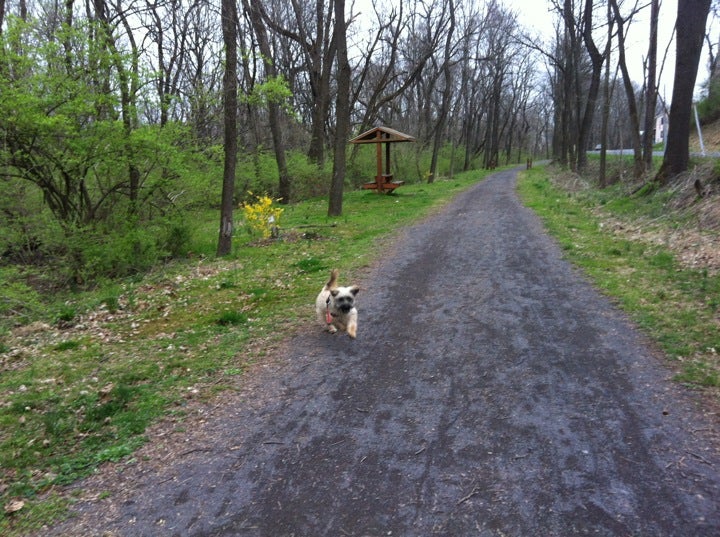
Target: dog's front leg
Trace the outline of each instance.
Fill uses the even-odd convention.
[[[349,316],[347,327],[347,331],[348,335],[352,338],[356,338],[357,330],[357,311],[352,311]]]

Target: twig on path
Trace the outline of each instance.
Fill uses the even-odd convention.
[[[268,440],[270,441],[266,441],[262,442],[264,446],[265,445],[284,445],[284,442],[280,441],[272,440]]]
[[[208,452],[213,450],[210,448],[194,448],[179,454],[171,453],[167,454],[162,460],[166,460],[171,457],[173,457],[180,458],[195,452]]]
[[[460,505],[479,493],[481,491],[480,490],[476,484],[471,491],[471,492],[459,500],[456,504],[456,505]]]
[[[693,452],[688,451],[687,453],[696,458],[702,462],[710,466],[713,466],[713,464],[709,461],[700,455]]]

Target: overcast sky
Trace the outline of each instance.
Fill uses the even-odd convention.
[[[658,71],[661,78],[658,85],[661,96],[669,102],[672,95],[675,55],[673,31],[677,13],[677,0],[661,0],[658,35]],[[550,42],[554,34],[554,22],[558,16],[554,9],[552,0],[497,0],[517,14],[519,23],[524,27],[535,32]],[[643,85],[643,58],[647,56],[649,39],[649,20],[650,10],[647,6],[632,21],[627,31],[626,44],[626,57],[630,73],[637,86]],[[707,66],[708,60],[707,47],[705,47],[701,57],[696,85],[696,99],[700,94],[702,85],[708,78]],[[348,0],[348,8],[352,3],[356,12],[372,13],[371,0]],[[475,0],[478,7],[486,4],[491,0]],[[378,0],[391,5],[403,0]],[[624,4],[631,5],[636,3],[631,0],[625,0]],[[602,23],[601,17],[597,16],[595,21],[598,25]],[[618,57],[615,51],[613,62],[614,66]],[[713,28],[720,26],[719,22],[715,20]],[[605,41],[602,37],[598,37],[599,44]],[[649,2],[640,2],[641,5],[649,6]],[[623,13],[627,14],[628,9],[622,9]],[[719,33],[713,30],[710,35]],[[663,58],[666,59],[662,67]]]
[[[677,0],[661,0],[658,34],[658,72],[667,48],[667,54],[658,87],[662,96],[669,101],[672,93],[672,84],[674,72],[675,52],[673,33],[674,26],[677,15]],[[634,18],[628,30],[626,40],[628,68],[635,82],[640,86],[643,81],[643,58],[647,56],[649,39],[649,23],[650,11],[648,6]],[[505,5],[517,13],[519,21],[525,27],[534,29],[540,33],[549,36],[553,36],[554,20],[558,15],[553,14],[551,0],[499,0]],[[696,96],[699,95],[701,85],[706,81],[708,56],[706,47],[701,57],[696,88]],[[629,5],[635,2],[624,2]],[[601,23],[600,18],[595,23]]]

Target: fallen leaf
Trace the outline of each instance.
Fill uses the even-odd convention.
[[[12,500],[4,506],[5,513],[8,514],[16,513],[25,507],[25,502],[21,500]]]

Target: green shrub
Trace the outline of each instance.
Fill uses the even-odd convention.
[[[79,348],[81,344],[78,340],[68,340],[57,344],[53,347],[55,351],[61,352],[68,350],[73,350]]]
[[[177,218],[166,221],[163,227],[163,231],[160,245],[162,250],[166,251],[170,257],[177,258],[185,256],[189,252],[192,235],[192,228],[190,223],[187,218]]]
[[[297,262],[292,266],[294,266],[303,272],[308,273],[313,273],[325,270],[328,268],[326,263],[321,259],[314,257],[308,257],[310,258],[303,259]]]
[[[702,124],[708,124],[720,119],[720,80],[716,79],[710,81],[707,85],[707,94],[705,98],[698,102],[697,107],[698,115]]]
[[[62,304],[59,308],[58,312],[56,316],[56,323],[71,323],[76,318],[77,314],[76,308],[69,304]]]
[[[79,283],[88,284],[103,278],[119,278],[145,271],[155,265],[164,254],[159,247],[155,230],[145,227],[132,227],[105,233],[91,230],[74,232],[69,239],[71,246],[68,263],[72,279]]]
[[[0,319],[12,317],[24,323],[29,321],[39,312],[43,310],[40,294],[28,284],[22,270],[18,267],[14,266],[7,266],[5,267],[0,267]]]
[[[248,318],[246,314],[234,311],[226,311],[221,314],[216,321],[216,324],[223,326],[231,326],[244,324],[248,322]]]
[[[235,186],[236,198],[240,200],[244,199],[248,191],[259,192],[266,192],[272,197],[276,197],[278,189],[279,178],[277,166],[274,155],[266,151],[258,151],[258,154],[244,154],[238,155]]]
[[[298,201],[318,197],[327,194],[330,182],[330,173],[310,161],[305,154],[297,151],[289,151],[287,159],[288,172],[292,180],[291,189],[291,200]]]

